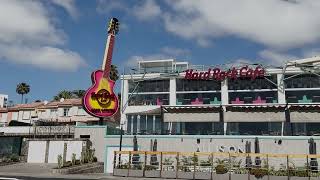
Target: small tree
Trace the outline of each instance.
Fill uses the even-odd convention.
[[[57,158],[58,162],[58,167],[59,169],[63,167],[63,159],[61,154],[59,154]]]

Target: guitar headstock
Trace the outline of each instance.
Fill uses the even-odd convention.
[[[108,30],[108,34],[111,34],[116,35],[118,33],[119,29],[119,22],[117,18],[111,18],[110,22],[109,20]]]

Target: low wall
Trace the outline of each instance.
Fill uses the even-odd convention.
[[[57,163],[57,159],[58,155],[62,155],[63,156],[65,161],[71,161],[73,152],[75,155],[76,153],[76,158],[80,160],[82,150],[87,146],[87,141],[85,140],[70,139],[60,140],[46,140],[41,139],[37,140],[28,140],[28,151],[27,162],[30,163]]]
[[[96,156],[98,161],[101,162],[105,161],[104,160],[104,150],[105,144],[104,137],[106,132],[105,131],[106,126],[76,126],[75,131],[74,137],[76,138],[80,138],[86,136],[90,136],[89,139],[92,144],[91,145],[95,150],[95,156]]]
[[[251,142],[251,152],[255,152],[255,138],[257,137],[259,142],[259,147],[260,153],[285,154],[309,154],[309,145],[308,141],[311,137],[295,136],[225,136],[183,135],[137,135],[137,139],[139,151],[151,151],[151,141],[157,140],[157,151],[166,151],[189,152],[231,152],[231,153],[235,152],[244,153],[246,149],[245,146],[246,142]],[[108,147],[119,147],[120,135],[110,135],[105,137],[106,151],[107,151]],[[123,135],[123,147],[133,147],[133,135]],[[111,166],[113,163],[108,160],[112,160],[112,157],[106,157],[105,165]],[[313,139],[318,145],[320,142],[320,137],[315,136]],[[317,153],[320,153],[320,144],[317,147]],[[112,152],[105,152],[108,154],[112,154]],[[113,148],[117,150],[119,148]]]

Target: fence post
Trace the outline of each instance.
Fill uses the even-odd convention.
[[[308,155],[306,155],[307,169],[307,173],[309,178],[307,179],[310,179],[310,175],[309,166],[309,162],[308,158],[309,160]]]
[[[232,164],[231,166],[231,155],[229,151],[228,156],[229,154],[229,167],[228,172],[229,176],[229,180],[231,180],[231,172],[230,172]]]
[[[131,151],[129,151],[129,158],[128,171],[127,177],[129,177],[129,172],[131,168]]]
[[[289,155],[287,155],[287,174],[288,180],[290,180],[290,176],[289,163]]]
[[[177,161],[176,164],[176,179],[178,179],[178,174],[179,160],[179,152],[177,152],[176,161]]]
[[[114,170],[116,167],[116,151],[114,151],[114,159],[113,172],[113,177],[114,175]],[[120,162],[119,161],[119,163],[120,163]],[[119,164],[119,166],[120,166],[120,165]]]
[[[160,155],[160,179],[162,176],[162,162],[163,156],[163,152],[161,152]]]
[[[267,166],[267,170],[268,180],[270,179],[269,168],[269,161],[268,154],[266,154]]]
[[[212,180],[213,178],[213,172],[214,166],[213,168],[214,160],[214,156],[213,158],[214,154],[213,152],[211,155],[211,178],[210,179]]]
[[[196,164],[196,153],[194,153],[194,163],[193,161],[194,165],[193,178],[195,180]]]
[[[145,177],[145,172],[147,159],[147,152],[145,151],[144,153],[145,157],[144,162],[143,173],[143,177]]]

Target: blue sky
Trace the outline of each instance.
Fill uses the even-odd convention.
[[[8,94],[10,99],[16,103],[20,103],[20,97],[15,91],[16,86],[20,81],[30,84],[31,90],[27,97],[29,102],[37,99],[49,100],[61,90],[87,89],[90,85],[90,75],[93,70],[100,68],[105,47],[106,33],[106,25],[111,17],[117,17],[121,24],[114,51],[113,61],[119,68],[120,73],[124,67],[132,66],[139,60],[161,59],[172,58],[179,60],[188,61],[194,64],[205,64],[210,65],[241,61],[250,62],[262,62],[266,64],[279,65],[288,60],[310,57],[320,54],[320,11],[320,1],[316,0],[257,0],[212,0],[192,1],[146,0],[136,1],[112,0],[80,1],[69,0],[31,1],[1,0],[0,12],[0,94]]]

